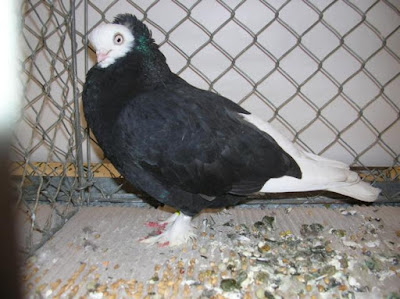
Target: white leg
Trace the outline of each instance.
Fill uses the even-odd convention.
[[[176,213],[173,215],[175,219],[173,220],[172,216],[166,220],[170,222],[162,233],[156,236],[149,237],[142,240],[140,242],[151,244],[156,244],[156,243],[167,246],[178,246],[187,243],[188,240],[195,237],[194,229],[192,225],[191,226],[191,221],[192,217],[182,214],[184,213]]]

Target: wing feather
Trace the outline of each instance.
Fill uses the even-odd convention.
[[[137,96],[122,109],[115,124],[115,144],[121,143],[131,152],[131,156],[142,169],[166,186],[177,187],[187,192],[204,195],[209,198],[228,193],[242,195],[250,194],[260,190],[267,180],[293,172],[298,177],[302,176],[295,162],[271,137],[243,119],[241,114],[249,114],[244,109],[232,102],[215,94],[197,89],[185,90],[185,86],[180,83],[168,88],[149,91]],[[122,137],[119,132],[124,132]]]

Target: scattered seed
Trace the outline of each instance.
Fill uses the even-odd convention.
[[[236,281],[237,281],[237,285],[239,285],[239,286],[248,278],[248,274],[244,271],[240,271],[237,276]]]
[[[276,298],[272,295],[273,294],[268,291],[266,291],[265,290],[264,295],[266,299],[273,299]]]
[[[267,229],[272,231],[274,228],[275,217],[269,216],[264,216],[261,221],[264,223]]]
[[[211,254],[221,254],[221,261],[217,262],[192,259],[178,258],[167,255],[164,266],[154,265],[154,275],[143,284],[132,281],[117,280],[109,286],[99,283],[100,274],[91,273],[98,269],[92,267],[80,276],[85,266],[81,265],[82,269],[75,272],[71,278],[64,284],[62,290],[69,294],[85,288],[88,293],[102,294],[104,298],[112,298],[120,295],[114,295],[112,291],[125,291],[128,298],[192,298],[195,292],[201,294],[200,298],[223,298],[225,294],[219,294],[221,288],[225,292],[237,291],[234,295],[240,294],[243,298],[272,298],[282,296],[290,280],[295,288],[303,285],[303,289],[295,290],[299,298],[316,298],[320,296],[331,298],[352,298],[354,292],[369,292],[368,286],[359,285],[363,282],[359,276],[351,277],[359,269],[366,275],[373,275],[378,278],[399,275],[398,267],[399,259],[396,255],[377,255],[376,250],[378,246],[372,246],[372,232],[379,233],[379,228],[372,227],[376,222],[383,221],[378,218],[368,217],[366,224],[360,225],[359,230],[348,234],[344,229],[326,229],[327,224],[312,223],[302,225],[300,229],[301,237],[289,231],[272,231],[275,217],[265,216],[261,221],[257,221],[252,225],[239,224],[235,226],[233,220],[224,224],[224,231],[217,230],[217,224],[214,231],[219,234],[227,231],[232,237],[216,251],[214,242],[200,239],[194,245],[201,257],[211,259]],[[356,249],[347,254],[336,249],[339,242]],[[45,291],[46,287],[31,284],[30,288],[39,292]],[[61,279],[50,284],[49,291],[60,287]],[[34,277],[30,276],[28,283],[45,275],[37,270]],[[354,259],[361,251],[363,255],[361,262]],[[78,278],[81,282],[80,286],[73,285]],[[101,266],[110,267],[109,262],[103,262]],[[397,249],[396,242],[392,242],[393,250]],[[400,230],[395,232],[397,237],[400,237]],[[400,298],[387,296],[385,298],[396,299]],[[120,266],[116,264],[113,268],[117,270]]]
[[[256,298],[260,299],[264,299],[265,297],[264,292],[265,294],[265,290],[262,288],[258,288],[256,291],[255,296],[256,294]]]
[[[267,244],[262,242],[258,244],[258,251],[261,253],[265,253],[269,251],[270,251],[271,247]]]
[[[340,209],[340,213],[345,216],[353,216],[357,214],[357,211],[356,210],[352,210],[348,211],[344,209]]]
[[[258,221],[254,223],[254,225],[255,229],[259,231],[266,228],[265,223],[261,221]]]
[[[95,281],[91,281],[86,284],[86,289],[90,292],[92,292],[96,290],[97,286]],[[52,289],[54,290],[53,287]]]
[[[256,283],[261,284],[266,284],[268,282],[269,278],[269,277],[268,273],[264,272],[258,272],[255,278]]]
[[[41,293],[47,286],[47,283],[45,283],[41,284],[41,285],[37,287],[36,291],[37,293]]]
[[[223,279],[220,284],[221,289],[224,291],[228,292],[233,291],[239,289],[239,287],[236,280],[234,279]]]
[[[287,237],[292,235],[292,232],[289,230],[285,230],[287,231],[283,231],[278,234],[283,238]]]
[[[316,236],[321,232],[322,232],[324,227],[321,224],[317,223],[310,224],[312,225],[304,224],[302,225],[300,231],[301,235],[306,237],[311,236]]]
[[[226,271],[227,267],[226,264],[225,264],[221,262],[221,263],[218,264],[218,268],[220,272],[222,272]]]
[[[400,294],[398,293],[393,292],[391,293],[388,295],[387,295],[386,299],[400,299]]]
[[[342,291],[342,292],[347,290],[347,286],[345,285],[339,285],[338,289],[341,291]]]
[[[329,266],[326,266],[320,270],[319,274],[324,275],[333,276],[337,271],[336,267],[332,265],[327,265]]]
[[[53,291],[56,290],[61,283],[61,279],[59,279],[54,282],[50,284],[50,287]]]
[[[223,224],[223,226],[233,227],[234,226],[233,221],[233,219],[230,219],[229,221]]]

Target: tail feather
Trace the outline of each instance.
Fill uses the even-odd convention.
[[[285,176],[268,180],[259,192],[297,192],[323,190],[327,190],[351,197],[362,201],[371,202],[376,200],[381,190],[373,187],[367,183],[363,182],[357,174],[349,169],[349,166],[341,162],[325,158],[305,151],[295,144],[291,142],[268,123],[252,115],[243,115],[243,118],[271,136],[280,146],[280,147],[294,159],[300,168],[302,175],[301,179],[290,176]]]
[[[367,202],[371,202],[375,201],[378,197],[381,191],[379,188],[376,188],[367,183],[363,181],[359,181],[358,183],[352,185],[340,187],[338,188],[331,188],[327,189],[327,190],[357,199],[363,201]]]
[[[289,176],[285,176],[268,180],[260,191],[263,192],[296,192],[311,191],[331,189],[337,189],[358,183],[360,179],[356,173],[342,167],[333,167],[329,165],[312,160],[307,157],[295,159],[299,166],[302,172],[302,178],[298,179]]]
[[[330,159],[307,152],[303,151],[303,154],[307,157],[317,162],[319,162],[324,165],[340,168],[347,169],[349,169],[349,166],[346,164],[342,162]]]
[[[347,166],[343,167],[342,165],[328,166],[314,160],[302,158],[297,160],[303,173],[302,179],[297,179],[292,177],[286,176],[279,178],[268,180],[260,191],[261,192],[298,192],[322,190],[327,190],[357,199],[362,201],[371,202],[376,200],[381,190],[377,188],[373,187],[369,184],[361,180],[357,173],[349,170]]]

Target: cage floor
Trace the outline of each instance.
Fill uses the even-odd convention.
[[[198,230],[198,239],[185,246],[176,248],[148,246],[137,241],[151,232],[152,228],[145,226],[146,222],[168,218],[169,212],[145,208],[113,206],[109,207],[83,207],[47,242],[24,265],[25,296],[44,298],[361,298],[400,298],[400,207],[378,206],[327,207],[255,208],[238,207],[217,213],[204,213],[193,220]]]

